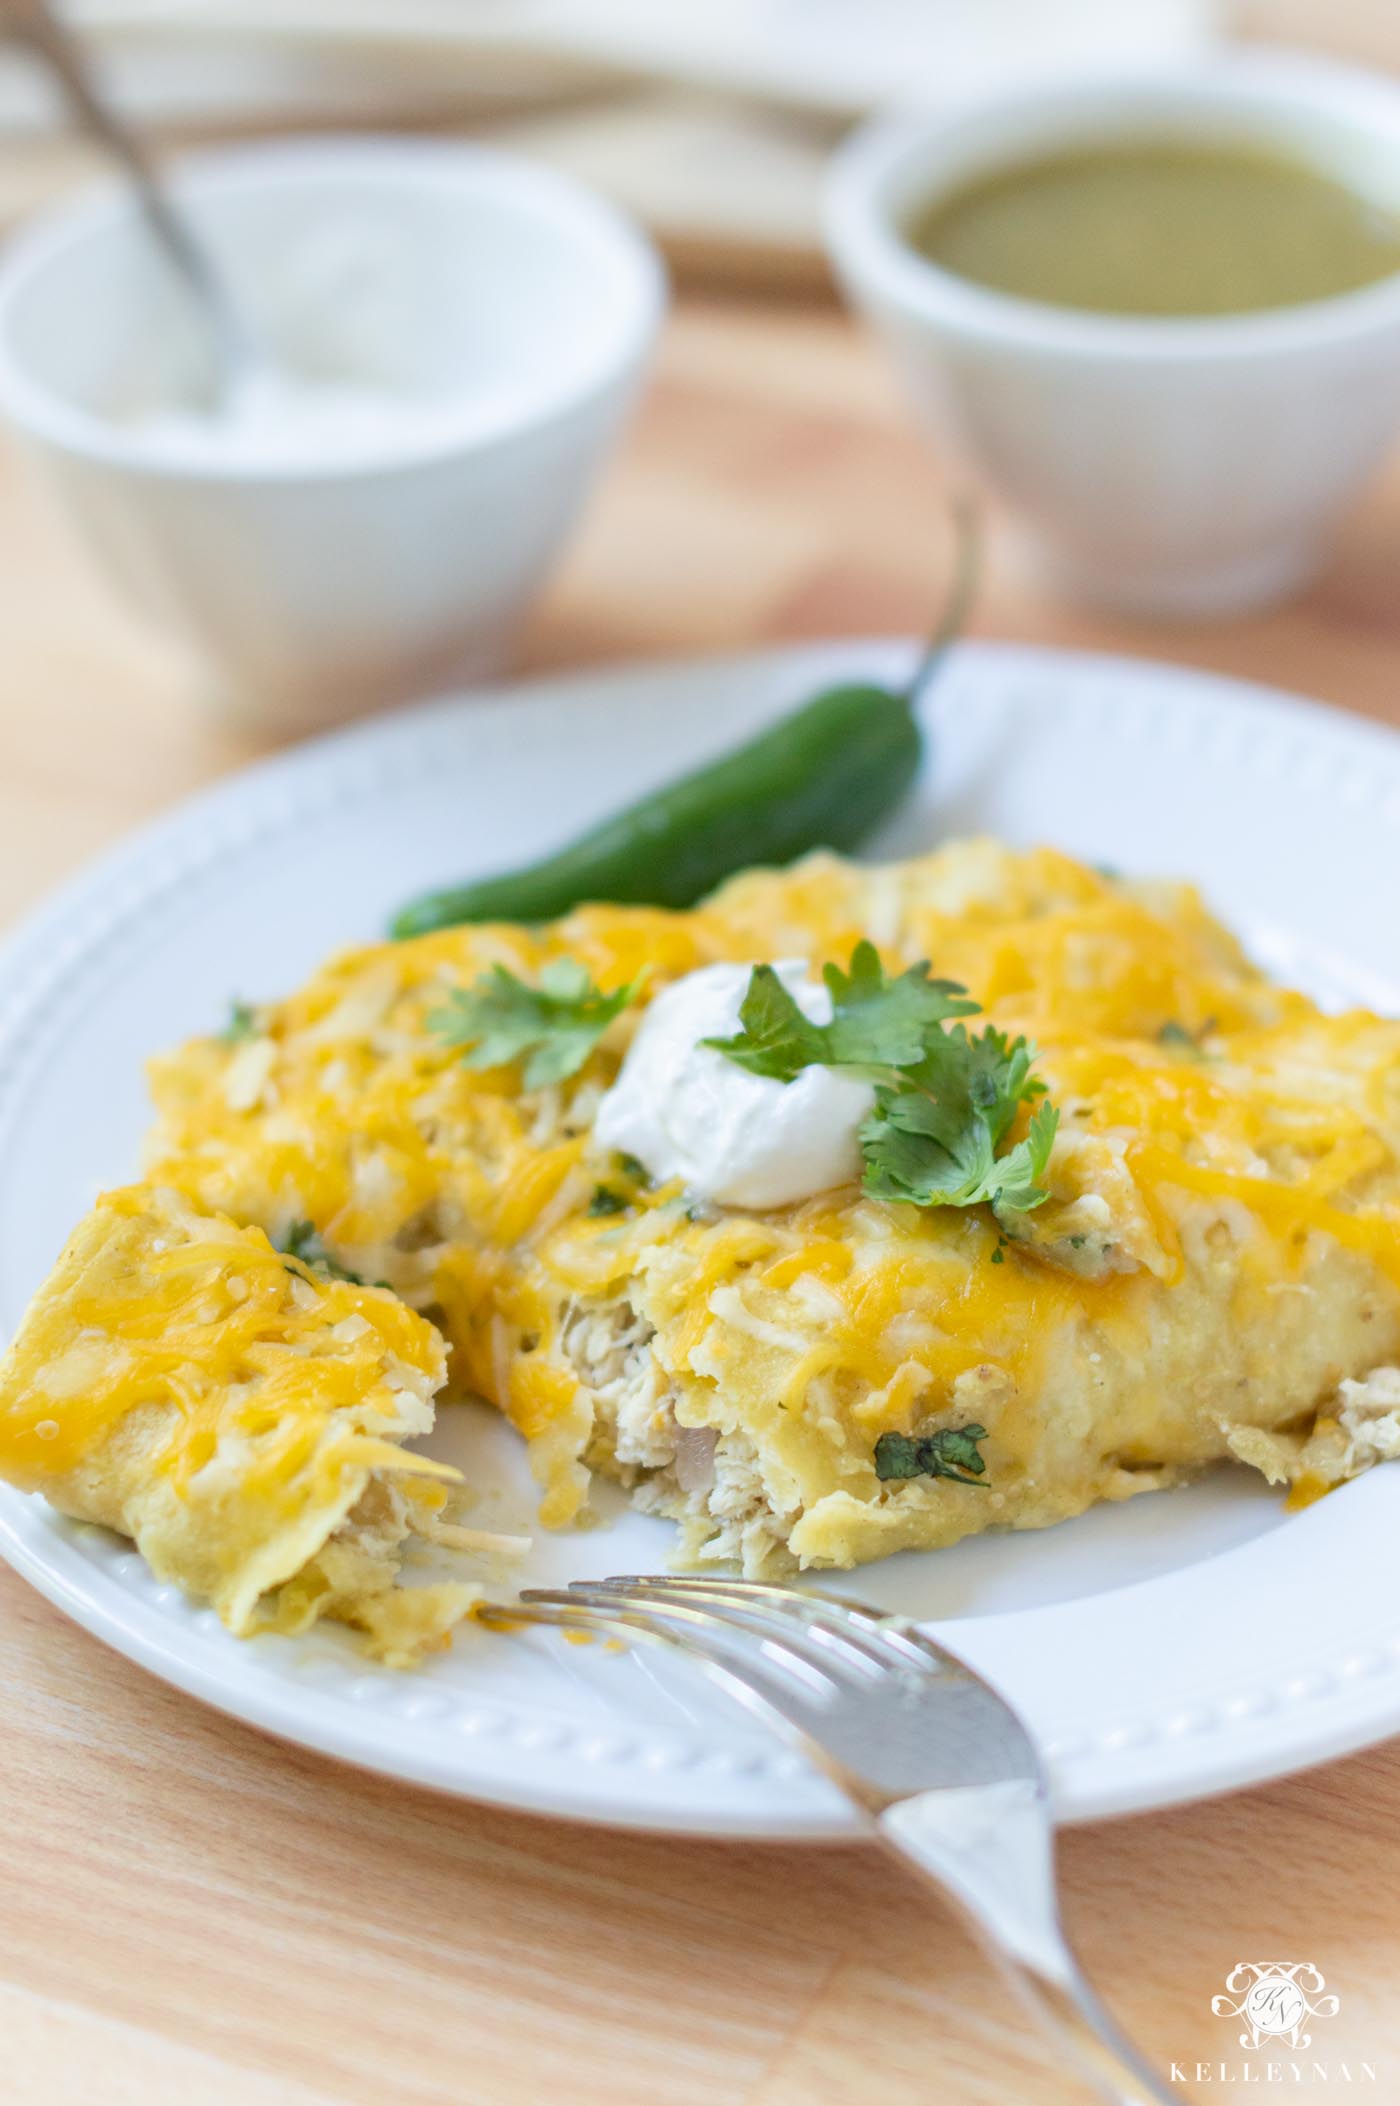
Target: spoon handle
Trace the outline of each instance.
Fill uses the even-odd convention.
[[[96,83],[86,50],[46,0],[0,0],[0,24],[21,40],[48,66],[83,129],[117,162],[130,181],[150,231],[207,319],[217,365],[220,395],[227,398],[261,358],[217,263],[159,176],[143,139],[114,109]]]

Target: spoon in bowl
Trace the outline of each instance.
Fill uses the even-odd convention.
[[[132,187],[147,228],[204,319],[213,362],[216,399],[220,408],[229,408],[265,383],[273,367],[231,292],[222,269],[162,179],[144,140],[114,109],[97,85],[84,47],[53,10],[49,0],[0,0],[0,24],[46,64],[86,134],[115,162]]]

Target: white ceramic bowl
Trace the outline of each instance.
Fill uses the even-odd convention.
[[[889,346],[919,408],[1021,511],[1054,575],[1066,588],[1099,600],[1159,614],[1225,613],[1284,594],[1316,567],[1333,525],[1400,426],[1400,275],[1330,300],[1221,319],[1116,318],[1039,305],[974,285],[926,261],[901,235],[911,211],[983,170],[1067,144],[1146,135],[1250,139],[1302,152],[1389,207],[1400,205],[1400,86],[1374,75],[1287,55],[1233,56],[1176,73],[1111,77],[1002,95],[943,118],[878,124],[855,135],[835,158],[827,198],[827,241],[840,281]]]
[[[224,446],[163,442],[132,415],[186,388],[203,355],[199,332],[124,197],[108,195],[48,219],[16,240],[0,265],[0,409],[18,431],[113,579],[144,609],[195,647],[217,691],[248,716],[274,729],[303,730],[440,683],[492,673],[505,660],[522,611],[564,538],[638,388],[664,306],[664,279],[652,248],[613,208],[548,170],[483,148],[361,137],[257,145],[193,157],[179,167],[177,185],[269,345],[328,375],[404,393],[404,420],[346,441],[233,457]]]

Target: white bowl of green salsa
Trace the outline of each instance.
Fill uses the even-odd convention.
[[[1020,511],[1051,573],[1075,594],[1154,614],[1233,613],[1292,591],[1321,563],[1331,531],[1400,428],[1400,84],[1301,56],[1239,55],[1169,74],[1107,76],[984,100],[942,117],[879,123],[858,133],[835,158],[826,202],[828,246],[840,281],[889,346],[921,411]]]

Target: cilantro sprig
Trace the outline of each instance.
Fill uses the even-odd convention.
[[[978,1423],[958,1428],[945,1428],[923,1436],[890,1431],[879,1436],[874,1449],[874,1463],[877,1477],[883,1481],[902,1481],[920,1476],[943,1477],[984,1490],[987,1464],[977,1445],[987,1438],[987,1430]]]
[[[634,1000],[642,982],[640,977],[609,994],[603,994],[579,961],[561,958],[542,968],[538,986],[530,986],[498,963],[469,987],[452,991],[445,1006],[427,1016],[428,1028],[454,1046],[462,1047],[464,1065],[477,1070],[521,1063],[523,1086],[529,1091],[563,1081],[580,1070],[613,1020]]]
[[[220,1043],[230,1047],[258,1036],[258,1013],[254,1005],[241,998],[233,998],[230,1003],[228,1019],[220,1031],[215,1035]]]
[[[362,1286],[368,1284],[362,1276],[343,1266],[330,1254],[320,1233],[308,1218],[291,1223],[282,1241],[274,1246],[282,1256],[294,1259],[326,1278]]]
[[[832,964],[823,969],[834,1012],[826,1025],[810,1020],[771,965],[755,967],[741,1007],[738,1034],[704,1041],[749,1071],[788,1083],[809,1066],[822,1065],[857,1075],[875,1085],[875,1106],[860,1129],[866,1190],[875,1197],[928,1207],[988,1203],[1027,1212],[1048,1196],[1042,1183],[1058,1124],[1058,1112],[1047,1101],[1036,1106],[1024,1139],[1002,1149],[1020,1105],[1044,1096],[1044,1083],[1030,1072],[1036,1049],[1022,1037],[1012,1040],[992,1026],[974,1035],[960,1019],[980,1013],[980,1007],[957,982],[933,978],[926,962],[890,978],[872,944],[858,943],[847,972]]]
[[[1058,1123],[1056,1107],[1044,1101],[1033,1111],[1026,1137],[1001,1154],[996,1153],[1022,1102],[1044,1093],[1044,1085],[1028,1074],[1032,1052],[1023,1039],[1012,1042],[992,1028],[973,1038],[960,1026],[940,1038],[927,1059],[905,1072],[900,1087],[877,1089],[876,1107],[860,1131],[867,1167],[865,1185],[873,1196],[923,1206],[992,1204],[1020,1212],[1039,1206],[1048,1195],[1042,1184]]]
[[[978,1013],[979,1005],[954,981],[932,979],[923,963],[891,979],[886,975],[874,946],[865,940],[855,947],[848,973],[831,963],[823,971],[833,1004],[832,1021],[822,1026],[808,1018],[771,964],[754,967],[740,1012],[741,1033],[704,1041],[752,1072],[789,1082],[807,1065],[898,1070],[922,1060],[930,1037],[946,1019]]]
[[[1215,1028],[1215,1019],[1209,1018],[1195,1032],[1177,1019],[1168,1019],[1158,1030],[1157,1041],[1162,1047],[1187,1059],[1204,1062],[1211,1058],[1204,1050],[1204,1042]]]

